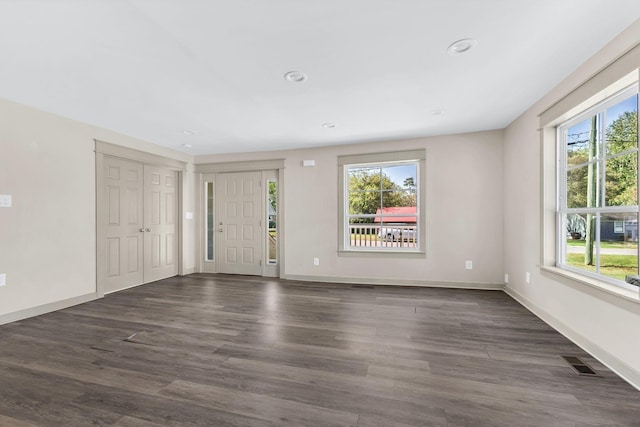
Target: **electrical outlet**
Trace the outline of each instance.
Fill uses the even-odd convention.
[[[504,283],[507,284],[509,283],[509,276],[510,275],[506,274],[504,276]]]
[[[6,274],[0,274],[0,286],[6,286]]]
[[[530,284],[531,280],[530,272],[526,272],[525,275],[525,280],[527,284]]]
[[[12,195],[0,195],[0,207],[12,207]]]
[[[471,269],[473,268],[473,264],[471,260],[467,260],[465,263],[465,268],[467,269]]]
[[[314,266],[319,266],[319,258],[314,258],[313,261]]]

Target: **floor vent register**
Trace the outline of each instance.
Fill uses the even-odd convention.
[[[578,357],[572,356],[561,356],[567,363],[578,375],[583,376],[600,377],[595,370],[591,368],[588,364]]]

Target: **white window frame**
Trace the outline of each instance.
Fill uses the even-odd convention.
[[[414,150],[341,156],[338,157],[338,207],[339,211],[338,236],[338,256],[408,257],[425,257],[425,207],[424,198],[425,190],[425,149]],[[404,164],[416,164],[417,168],[416,187],[416,195],[417,207],[416,211],[417,241],[416,247],[354,247],[350,246],[349,220],[351,216],[348,211],[349,207],[348,194],[348,181],[347,172],[350,167],[368,167],[401,165]],[[388,217],[399,216],[407,217],[406,213],[396,215],[388,215]],[[374,217],[380,215],[370,215]]]
[[[624,234],[625,232],[625,221],[614,221],[614,224],[613,233],[618,234]]]
[[[597,114],[602,114],[605,119],[602,123],[606,123],[606,110],[611,107],[634,95],[638,95],[638,82],[635,83],[621,90],[557,126],[556,133],[558,165],[557,170],[557,197],[556,222],[556,265],[563,269],[621,287],[630,290],[637,290],[637,287],[599,273],[577,268],[566,263],[567,252],[566,237],[567,232],[566,219],[567,214],[593,214],[596,222],[595,228],[594,257],[596,261],[596,270],[600,268],[600,219],[601,215],[620,213],[634,213],[638,216],[639,208],[638,204],[629,206],[605,206],[606,200],[606,165],[607,159],[629,154],[634,152],[638,153],[640,166],[640,154],[638,147],[609,156],[606,155],[606,140],[604,124],[600,130],[603,134],[599,136],[603,142],[597,160],[573,167],[582,167],[590,163],[598,164],[601,172],[599,185],[601,189],[598,194],[601,198],[595,207],[567,208],[567,173],[571,168],[567,166],[567,151],[566,130],[579,123]]]

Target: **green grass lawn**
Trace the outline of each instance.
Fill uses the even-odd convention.
[[[606,255],[602,254],[600,257],[600,274],[601,274],[624,281],[626,275],[638,275],[638,257],[630,255]],[[577,268],[593,272],[595,272],[595,266],[584,265],[584,254],[567,254],[567,264]]]
[[[638,249],[638,242],[625,242],[621,241],[615,242],[603,241],[599,244],[601,248],[608,248],[631,249]],[[572,246],[585,246],[585,240],[579,240],[567,239],[567,245]]]

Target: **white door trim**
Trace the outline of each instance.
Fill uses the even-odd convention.
[[[95,152],[132,161],[166,167],[173,170],[186,171],[187,166],[186,162],[169,158],[114,144],[98,140],[95,140]]]
[[[263,262],[263,276],[272,276],[284,278],[285,272],[285,212],[284,208],[285,198],[285,170],[284,159],[271,159],[260,161],[235,162],[202,164],[195,165],[196,180],[194,200],[195,204],[196,236],[195,240],[196,248],[196,272],[217,272],[215,261],[211,263],[210,268],[205,269],[205,241],[206,226],[204,186],[205,182],[214,182],[215,189],[215,178],[218,173],[260,171],[264,172],[275,171],[278,184],[278,199],[277,203],[278,209],[277,215],[278,219],[278,235],[279,239],[277,272],[273,273],[273,266],[266,266]],[[266,195],[263,200],[266,204]]]

